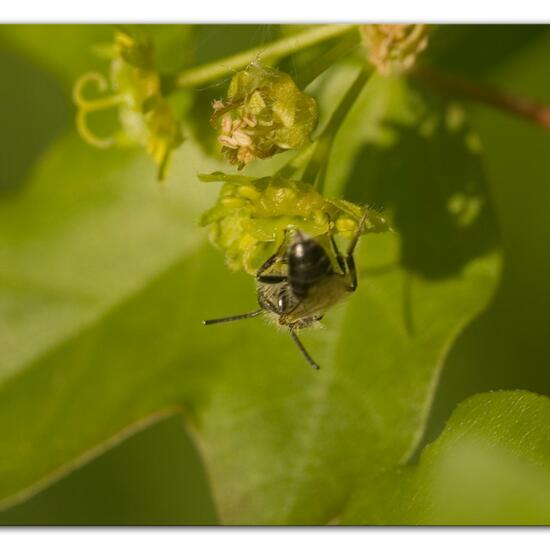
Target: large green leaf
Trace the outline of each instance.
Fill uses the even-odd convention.
[[[495,238],[479,157],[467,145],[473,138],[466,124],[447,124],[447,107],[424,102],[400,80],[374,80],[366,89],[339,135],[331,163],[345,173],[352,162],[362,165],[365,154],[380,172],[354,169],[351,176],[339,178],[347,196],[362,195],[358,179],[366,192],[382,184],[395,193],[377,197],[398,224],[417,223],[411,235],[388,234],[365,238],[358,262],[364,275],[358,293],[344,306],[327,317],[327,330],[305,337],[324,369],[313,376],[302,368],[288,368],[290,350],[275,344],[272,350],[266,333],[258,350],[244,342],[255,341],[255,333],[242,342],[239,355],[224,358],[225,369],[213,383],[213,396],[199,414],[199,429],[223,521],[265,523],[314,523],[330,521],[340,513],[358,478],[407,460],[415,448],[424,425],[446,351],[463,326],[488,302],[498,276],[498,257],[491,250]],[[475,205],[466,223],[456,222],[452,205],[458,194],[467,210],[469,201]],[[251,321],[250,328],[211,329],[217,333],[231,331],[242,335],[258,330]],[[334,73],[335,82],[351,81],[349,70]],[[336,186],[337,175],[329,172],[329,182]],[[211,315],[233,313],[216,309]],[[408,152],[405,162],[394,162]]]
[[[0,526],[27,525],[75,525],[210,525],[218,523],[203,466],[195,445],[185,432],[180,415],[175,415],[160,421],[129,437],[121,443],[31,498],[0,512]]]
[[[170,326],[157,296],[149,312],[124,309],[123,304],[146,303],[148,287],[159,279],[159,290],[191,325],[200,320],[192,315],[188,301],[168,291],[165,296],[162,278],[170,269],[187,260],[186,266],[173,286],[191,295],[195,294],[186,278],[197,269],[193,259],[204,241],[194,222],[199,212],[213,200],[213,189],[196,186],[193,167],[203,165],[198,150],[188,143],[178,155],[172,181],[163,189],[155,184],[153,170],[145,158],[93,151],[74,137],[63,140],[52,150],[28,188],[0,205],[0,245],[1,315],[0,346],[3,351],[0,364],[1,430],[6,436],[1,463],[1,493],[5,497],[51,473],[145,415],[174,403],[174,399],[160,398],[156,389],[133,400],[130,396],[158,370],[164,359],[178,353],[167,339],[179,346],[187,339],[182,327]],[[154,335],[145,327],[156,326]],[[184,171],[186,178],[176,178]]]
[[[525,389],[550,396],[550,371],[547,367],[547,324],[550,299],[548,284],[550,277],[550,226],[545,222],[547,206],[550,202],[547,165],[544,161],[550,154],[550,142],[548,130],[505,111],[471,101],[470,112],[483,144],[482,156],[501,232],[505,263],[500,287],[490,308],[464,332],[447,361],[433,407],[425,439],[428,443],[437,436],[456,405],[471,395],[497,389]],[[502,56],[498,64],[485,74],[482,79],[519,96],[536,98],[545,103],[550,103],[550,80],[546,77],[545,69],[550,51],[550,27],[541,35],[536,28],[528,27],[535,39],[522,48],[516,48],[513,56]],[[505,40],[516,27],[496,26],[502,30],[501,40]],[[463,60],[464,70],[468,70],[468,62],[476,67],[478,59],[470,55]],[[491,29],[485,40],[490,41],[494,33]],[[481,39],[484,28],[480,27],[478,33]]]
[[[24,191],[0,204],[0,347],[3,351],[0,366],[0,498],[23,496],[83,461],[166,409],[184,410],[204,456],[222,521],[232,523],[320,523],[338,517],[358,479],[407,460],[420,438],[444,358],[457,333],[486,305],[498,281],[499,261],[479,157],[471,146],[473,139],[459,108],[438,104],[398,80],[379,80],[371,82],[337,139],[329,171],[340,165],[343,171],[334,188],[346,196],[383,205],[394,222],[396,233],[365,237],[357,258],[361,273],[360,289],[348,302],[326,316],[326,329],[303,336],[322,368],[318,373],[308,368],[287,336],[256,320],[220,327],[201,327],[200,319],[254,309],[254,288],[249,276],[230,274],[195,224],[200,212],[212,202],[216,187],[196,182],[195,172],[219,169],[190,139],[176,155],[173,173],[165,188],[155,185],[152,165],[134,153],[96,152],[71,136],[59,142],[41,162]],[[352,81],[352,68],[328,73],[324,83],[338,95]],[[335,95],[323,94],[322,107],[329,111]]]
[[[384,272],[388,265],[394,265],[398,257],[397,238],[392,235],[366,239],[359,261],[371,274],[348,304],[330,316],[327,330],[307,337],[307,342],[324,368],[318,373],[311,373],[303,362],[294,360],[290,343],[267,334],[267,328],[230,329],[241,353],[223,357],[224,369],[212,384],[209,399],[199,413],[198,427],[223,519],[230,522],[277,523],[315,523],[328,521],[339,514],[358,477],[390,464],[402,463],[410,457],[421,434],[437,379],[445,354],[457,333],[487,299],[496,274],[494,258],[484,258],[472,263],[457,277],[435,282],[408,275],[398,268]]]
[[[549,524],[550,518],[550,399],[523,391],[507,392],[503,391],[473,396],[456,409],[440,437],[422,452],[419,464],[386,473],[364,488],[352,503],[345,520],[352,523],[399,524],[448,524],[478,525]]]

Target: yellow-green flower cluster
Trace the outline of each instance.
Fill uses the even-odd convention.
[[[385,75],[403,72],[410,69],[414,65],[419,54],[427,47],[428,41],[429,26],[421,24],[367,24],[360,27],[362,38],[368,53],[368,59],[377,69],[380,73]]]
[[[135,144],[143,146],[158,166],[158,177],[163,180],[171,153],[183,142],[180,124],[162,93],[160,76],[155,66],[153,45],[149,40],[126,31],[117,31],[110,55],[112,59],[109,81],[99,73],[86,73],[76,82],[73,95],[78,108],[77,119],[77,127],[83,139],[94,146],[102,148]],[[117,108],[121,129],[115,136],[104,138],[96,136],[89,128],[87,118],[90,113],[114,107]],[[91,100],[84,97],[84,87],[91,82],[95,83],[100,92],[111,91],[112,95]]]
[[[318,111],[315,100],[300,90],[289,75],[274,69],[266,67],[255,61],[245,69],[235,74],[230,84],[226,101],[218,100],[214,102],[213,125],[220,130],[218,140],[222,146],[222,150],[230,162],[241,169],[253,160],[267,158],[286,150],[299,148],[308,141],[317,123]]]
[[[256,179],[237,175],[233,176],[218,172],[199,176],[202,181],[225,181],[216,205],[204,213],[201,219],[201,225],[211,227],[210,236],[212,243],[224,252],[227,265],[234,270],[243,269],[250,274],[254,275],[263,262],[281,245],[286,229],[290,227],[298,228],[312,237],[327,236],[330,230],[336,235],[351,236],[356,229],[364,211],[361,207],[342,199],[331,199],[323,197],[310,184],[274,177]],[[388,231],[389,227],[384,217],[370,208],[364,233]]]

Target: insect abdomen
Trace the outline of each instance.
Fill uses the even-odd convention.
[[[328,274],[333,272],[332,265],[328,256],[322,246],[312,239],[308,239],[294,243],[291,247],[288,260],[288,277],[291,288],[294,294],[301,298],[306,297],[311,286]]]

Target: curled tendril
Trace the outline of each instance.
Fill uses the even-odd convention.
[[[88,114],[95,112],[105,110],[121,105],[125,100],[124,95],[118,94],[98,98],[91,100],[86,98],[84,94],[84,88],[91,83],[95,83],[98,93],[105,93],[109,88],[109,84],[106,78],[99,73],[94,72],[90,72],[81,76],[75,84],[73,91],[73,100],[78,108],[76,119],[76,123],[77,129],[82,138],[91,145],[103,149],[111,147],[116,144],[117,140],[115,136],[100,138],[92,132],[88,125]]]
[[[76,123],[80,136],[89,144],[98,148],[104,149],[114,146],[122,147],[136,145],[143,147],[153,159],[158,168],[158,179],[162,180],[166,175],[172,152],[183,143],[183,138],[179,116],[174,113],[174,103],[168,101],[163,92],[161,84],[161,76],[155,64],[153,44],[148,37],[132,30],[122,28],[116,32],[112,46],[108,49],[102,48],[104,56],[111,59],[109,78],[95,72],[89,72],[80,77],[75,84],[73,91],[73,100],[77,107]],[[119,129],[114,135],[103,137],[96,135],[88,125],[90,114],[114,108],[117,110]],[[99,96],[91,99],[85,94],[92,85]]]

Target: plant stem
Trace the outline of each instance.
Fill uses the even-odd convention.
[[[417,67],[412,74],[418,77],[432,87],[440,91],[454,95],[468,97],[496,108],[524,118],[546,129],[550,129],[550,106],[535,101],[528,98],[513,95],[490,86],[470,81],[462,77],[443,73],[424,67]]]
[[[348,32],[357,25],[319,25],[288,37],[282,38],[264,46],[253,48],[223,59],[184,71],[177,76],[175,82],[175,88],[190,88],[203,85],[214,80],[221,78],[245,67],[258,56],[266,60],[280,58]]]
[[[336,62],[350,54],[358,44],[360,38],[359,33],[351,33],[340,39],[331,49],[318,56],[314,62],[308,62],[307,66],[303,67],[295,77],[294,80],[297,86],[301,89],[305,88],[319,76],[328,69]]]
[[[303,181],[310,182],[314,182],[317,178],[317,188],[322,194],[324,186],[324,182],[329,154],[338,131],[368,80],[373,71],[367,68],[363,68],[359,73],[338,106],[321,134],[317,139],[310,159],[304,170],[302,177]]]

